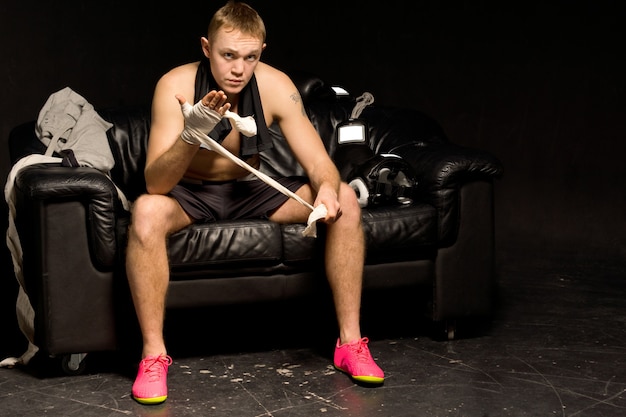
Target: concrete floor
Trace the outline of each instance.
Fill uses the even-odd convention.
[[[0,415],[9,417],[30,416],[257,416],[394,416],[545,416],[614,417],[626,415],[626,266],[616,262],[573,261],[565,258],[530,260],[513,250],[503,256],[499,271],[498,308],[489,326],[460,326],[457,340],[437,341],[427,323],[412,318],[410,302],[401,297],[384,303],[374,293],[363,297],[363,331],[371,340],[370,349],[387,375],[384,385],[374,388],[356,385],[330,365],[334,338],[333,318],[331,314],[311,315],[312,304],[273,307],[251,305],[248,320],[239,319],[226,310],[206,312],[205,319],[194,322],[195,328],[179,325],[189,321],[188,312],[174,312],[168,316],[168,342],[175,363],[169,368],[169,399],[160,406],[141,406],[129,396],[137,361],[136,352],[89,354],[85,373],[74,377],[61,373],[55,361],[37,359],[27,368],[0,369]],[[284,316],[298,314],[300,327],[289,326]]]

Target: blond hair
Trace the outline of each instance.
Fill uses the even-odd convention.
[[[209,23],[207,37],[210,42],[213,39],[220,28],[225,27],[228,29],[233,29],[238,30],[247,35],[253,36],[265,43],[266,35],[266,31],[264,23],[259,14],[250,6],[243,2],[230,0],[216,12]]]

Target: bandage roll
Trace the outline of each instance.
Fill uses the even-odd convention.
[[[356,178],[349,182],[352,189],[356,192],[358,204],[362,209],[368,205],[369,197],[369,192],[367,187],[364,181],[360,178]]]

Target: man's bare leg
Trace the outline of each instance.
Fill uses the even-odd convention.
[[[362,337],[360,329],[360,315],[363,271],[365,256],[365,242],[361,219],[361,211],[354,190],[343,182],[338,197],[342,213],[335,222],[327,224],[327,231],[325,253],[326,273],[333,296],[339,330],[339,336],[335,349],[333,360],[335,368],[345,373],[358,382],[370,384],[382,384],[384,380],[384,373],[372,358],[368,345],[368,339]],[[269,218],[278,222],[303,222],[309,214],[309,210],[290,199]],[[309,185],[299,188],[297,194],[308,201],[313,201]]]
[[[126,264],[126,270],[135,309],[142,334],[143,344],[142,357],[166,354],[166,349],[163,337],[163,324],[165,312],[165,302],[169,281],[169,269],[166,245],[166,239],[167,235],[190,224],[191,220],[174,199],[160,195],[143,195],[137,199],[133,206],[133,212],[128,237]]]
[[[338,197],[342,210],[342,214],[336,222],[327,225],[327,234],[325,251],[326,263],[326,272],[333,295],[341,342],[346,343],[361,339],[360,324],[360,312],[362,289],[362,281],[365,252],[365,244],[361,221],[361,212],[354,192],[347,184],[343,184]]]
[[[338,198],[343,212],[336,222],[327,225],[326,253],[326,272],[333,294],[340,335],[335,348],[333,362],[335,368],[347,374],[357,382],[370,384],[382,384],[384,380],[384,373],[372,358],[368,345],[369,339],[361,337],[360,326],[360,314],[363,272],[365,256],[365,242],[361,219],[361,213],[354,190],[345,183],[341,186]]]
[[[163,328],[165,312],[165,302],[169,281],[169,269],[166,244],[166,238],[169,234],[190,224],[191,220],[174,199],[160,195],[142,195],[133,204],[131,223],[128,235],[126,269],[134,305],[142,335],[143,343],[142,358],[132,390],[133,398],[143,404],[157,404],[167,400],[167,371],[173,360],[168,356],[164,341]]]
[[[342,215],[332,224],[327,225],[327,235],[325,252],[326,260],[326,271],[333,298],[340,335],[340,340],[344,343],[360,339],[360,309],[364,255],[364,239],[361,224],[361,214],[354,191],[345,182],[341,187],[338,198],[342,209]],[[290,198],[270,216],[270,220],[280,223],[305,222],[311,210]],[[297,194],[307,201],[313,201],[312,191],[308,184],[298,189]]]

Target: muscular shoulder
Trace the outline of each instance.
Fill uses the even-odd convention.
[[[174,94],[183,94],[188,100],[192,101],[194,96],[195,78],[199,62],[190,63],[181,65],[172,69],[163,75],[158,81],[156,89],[156,93],[171,95]]]
[[[266,117],[271,116],[272,120],[278,120],[284,116],[284,111],[289,104],[299,103],[300,97],[296,86],[287,74],[271,66],[260,62],[256,68],[255,73],[264,110]]]
[[[272,87],[279,87],[287,85],[292,84],[290,78],[282,71],[270,65],[266,64],[262,62],[259,62],[255,70],[255,74],[260,85],[263,84],[272,84]]]

